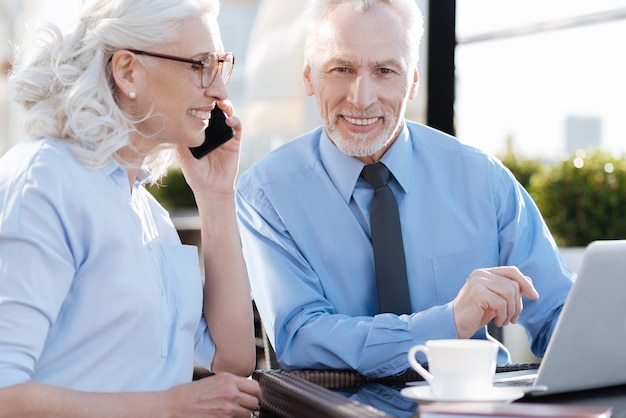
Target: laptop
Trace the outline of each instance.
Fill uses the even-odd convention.
[[[585,249],[579,272],[564,306],[547,349],[538,369],[529,371],[497,373],[493,384],[499,386],[518,385],[521,378],[525,383],[533,386],[526,391],[533,395],[543,395],[612,386],[626,383],[626,240],[602,240],[593,242]]]

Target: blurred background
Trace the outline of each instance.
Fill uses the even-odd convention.
[[[626,0],[435,0],[416,0],[425,14],[427,31],[422,46],[420,94],[407,111],[409,117],[455,134],[463,141],[500,155],[511,149],[525,156],[553,160],[562,158],[578,149],[597,148],[621,154],[626,147],[626,50],[621,43],[626,37]],[[226,49],[236,53],[237,63],[229,89],[231,98],[245,123],[244,168],[281,143],[317,125],[319,121],[314,101],[305,97],[300,78],[302,56],[303,2],[290,0],[223,0],[220,21]],[[77,16],[81,0],[67,0],[62,3],[39,0],[0,0],[0,154],[23,137],[19,111],[6,101],[6,73],[13,50],[11,44],[20,42],[27,30],[42,21],[52,21],[68,26]],[[429,56],[435,61],[429,69]]]

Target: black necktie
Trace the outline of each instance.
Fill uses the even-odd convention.
[[[408,314],[412,312],[407,278],[405,257],[398,208],[395,198],[387,183],[391,174],[384,164],[379,162],[372,165],[367,165],[363,168],[361,176],[375,189],[370,211],[370,223],[379,301],[379,312],[384,313]]]

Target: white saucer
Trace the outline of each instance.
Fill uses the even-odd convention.
[[[524,391],[514,387],[492,387],[489,391],[479,398],[465,399],[437,399],[431,390],[430,386],[426,385],[427,386],[416,386],[406,387],[401,390],[401,394],[406,397],[423,404],[430,403],[438,401],[443,402],[474,402],[497,403],[509,403],[524,396],[525,392]]]

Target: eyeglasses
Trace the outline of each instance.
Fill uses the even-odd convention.
[[[129,49],[129,51],[139,55],[144,55],[192,64],[192,69],[199,71],[202,88],[207,88],[212,84],[218,72],[224,84],[228,82],[232,73],[235,61],[234,53],[230,52],[221,55],[214,52],[210,53],[208,57],[204,60],[197,60],[169,55],[138,50]]]

